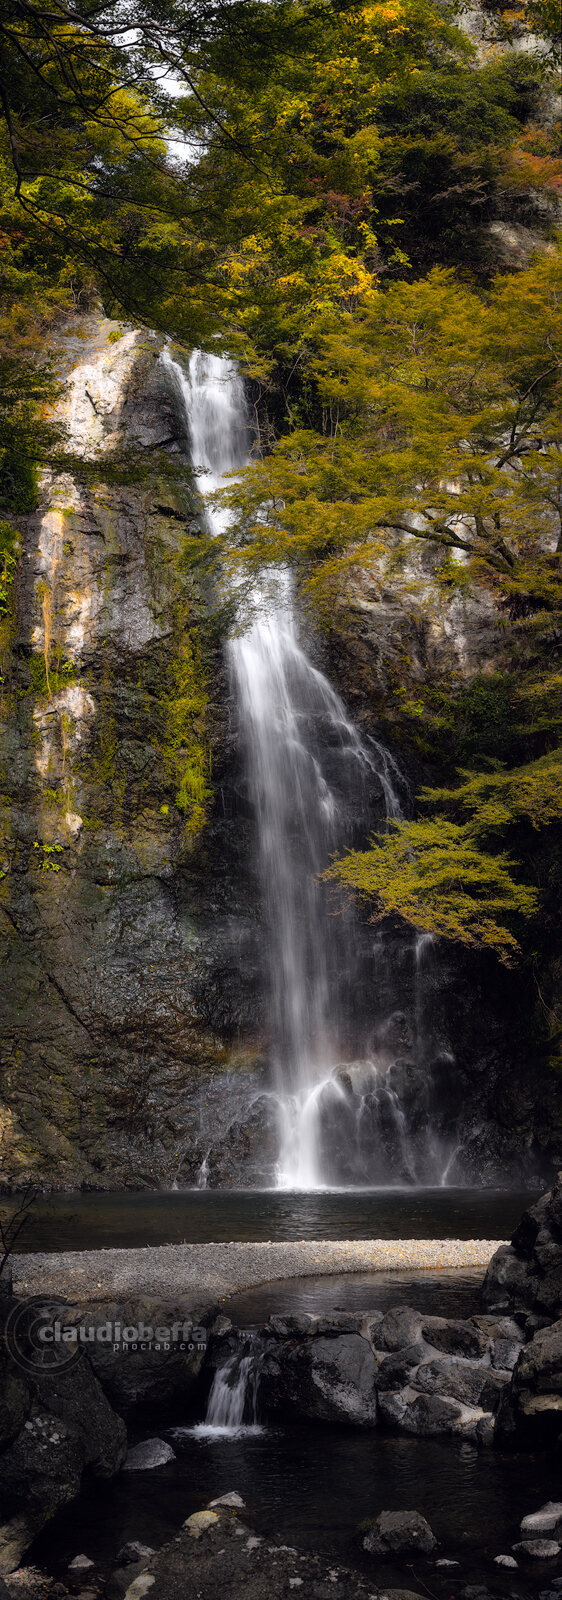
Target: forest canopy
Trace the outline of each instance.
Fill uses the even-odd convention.
[[[294,567],[302,597],[328,634],[335,606],[360,567],[379,585],[430,547],[435,581],[445,595],[486,593],[494,604],[509,660],[501,686],[513,732],[508,757],[501,741],[476,748],[472,767],[456,776],[449,748],[449,782],[423,790],[414,816],[332,865],[330,875],[368,900],[373,916],[396,915],[428,931],[514,958],[542,886],[534,855],[534,837],[560,820],[562,461],[562,281],[557,223],[562,175],[559,126],[552,108],[559,54],[556,17],[546,0],[514,15],[491,3],[482,11],[484,37],[476,49],[455,6],[416,0],[361,5],[345,0],[61,0],[3,0],[0,9],[0,277],[0,500],[10,522],[36,504],[38,467],[65,454],[49,408],[58,383],[52,352],[58,322],[101,301],[106,313],[160,329],[178,343],[228,351],[242,362],[256,403],[256,439],[251,463],[225,494],[233,524],[220,556],[226,569],[253,575],[283,561]],[[524,218],[527,258],[499,271],[497,234],[512,217]],[[434,756],[446,718],[431,704],[431,686],[418,711]]]

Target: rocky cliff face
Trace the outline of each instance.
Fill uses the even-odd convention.
[[[69,324],[60,342],[61,371],[68,381],[61,403],[78,461],[74,473],[45,479],[39,512],[19,519],[22,550],[16,577],[11,662],[3,688],[0,918],[2,922],[0,1178],[7,1185],[32,1176],[49,1185],[154,1185],[257,1182],[271,1176],[275,1152],[272,1102],[267,1090],[262,944],[252,827],[229,683],[216,636],[212,600],[196,558],[202,511],[190,475],[187,441],[154,337],[91,316]],[[366,925],[356,998],[366,1037],[395,1041],[398,1065],[394,1087],[418,1131],[432,1121],[452,1157],[451,1180],[495,1182],[547,1174],[560,1158],[562,1122],[554,1079],[530,1057],[520,1022],[528,1002],[519,981],[474,958],[435,951],[422,971],[414,939],[389,929],[382,968],[379,945]],[[432,774],[432,762],[406,734],[416,710],[416,685],[493,671],[499,657],[495,616],[490,597],[438,609],[431,573],[422,554],[415,573],[403,573],[391,590],[359,574],[318,657],[338,681],[361,730],[395,737],[411,785]]]
[[[3,925],[1,1173],[6,1182],[31,1174],[50,1182],[171,1183],[197,1122],[196,1090],[203,1074],[238,1070],[237,1035],[254,1051],[256,1032],[252,953],[241,976],[232,952],[247,944],[251,884],[241,905],[236,864],[244,829],[221,814],[221,771],[230,756],[228,688],[209,632],[207,603],[190,562],[189,542],[200,530],[182,433],[166,384],[157,340],[94,317],[69,326],[61,342],[61,366],[69,378],[62,405],[76,455],[90,465],[90,473],[46,479],[40,511],[19,521],[22,549],[17,578],[11,680],[4,683],[1,916]],[[185,764],[204,776],[213,758],[220,823],[200,833],[197,791],[184,810],[175,803]],[[140,472],[115,468],[115,447],[141,463]],[[186,468],[172,482],[162,467],[175,460]],[[177,700],[185,709],[185,728],[177,727]],[[205,976],[205,1004],[196,1003]]]

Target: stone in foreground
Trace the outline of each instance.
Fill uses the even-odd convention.
[[[363,1542],[363,1546],[369,1553],[380,1556],[393,1555],[428,1554],[435,1548],[437,1541],[427,1521],[416,1511],[382,1511],[374,1521]]]
[[[520,1526],[522,1539],[540,1538],[549,1534],[555,1534],[562,1523],[562,1503],[554,1502],[548,1502],[535,1513],[529,1514],[522,1519]]]
[[[152,1438],[142,1442],[129,1451],[123,1466],[122,1471],[140,1471],[158,1467],[176,1459],[175,1453],[167,1442],[158,1438]]]
[[[146,1560],[151,1556],[155,1554],[154,1548],[143,1544],[138,1541],[129,1541],[120,1549],[117,1555],[116,1560],[119,1565],[128,1565]]]
[[[556,1540],[540,1539],[534,1540],[524,1540],[514,1545],[513,1549],[532,1559],[543,1560],[547,1560],[556,1559],[560,1554],[560,1545]]]

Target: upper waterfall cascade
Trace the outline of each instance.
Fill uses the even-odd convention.
[[[452,1153],[432,1133],[427,1084],[416,1079],[414,1138],[400,1089],[404,1081],[412,1099],[412,1063],[404,1060],[404,1019],[399,1010],[400,973],[389,975],[389,953],[373,933],[369,934],[369,960],[390,1003],[374,1038],[359,1040],[356,1025],[356,995],[365,982],[365,927],[358,936],[356,916],[331,894],[319,876],[335,851],[368,838],[369,819],[400,814],[400,772],[388,751],[374,741],[361,739],[336,692],[302,647],[290,573],[280,569],[262,597],[256,592],[256,613],[252,624],[229,641],[228,655],[246,758],[248,791],[254,811],[267,942],[271,1084],[276,1110],[279,1148],[276,1181],[280,1187],[307,1189],[341,1183],[438,1182]],[[195,351],[187,374],[166,350],[162,358],[185,408],[194,466],[211,532],[227,531],[228,513],[209,504],[208,496],[247,461],[251,435],[243,384],[232,361]],[[421,1034],[425,1027],[420,987],[423,964],[418,944],[410,953]]]

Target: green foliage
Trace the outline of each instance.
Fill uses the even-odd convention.
[[[36,509],[38,502],[38,489],[37,470],[34,462],[25,457],[6,450],[0,465],[0,504],[12,512],[26,514]]]
[[[12,589],[19,552],[19,536],[15,529],[7,521],[0,521],[0,618],[10,617],[12,602]]]
[[[14,583],[20,550],[19,535],[10,523],[0,519],[0,717],[4,718],[9,708],[11,697],[12,657],[15,628]]]
[[[39,840],[35,840],[33,848],[41,852],[38,861],[38,865],[39,871],[44,872],[58,873],[61,869],[61,863],[54,858],[58,855],[63,853],[64,847],[57,844],[47,844]]]
[[[373,842],[371,850],[363,852],[351,851],[332,864],[324,876],[351,889],[370,902],[372,922],[396,914],[420,930],[479,949],[489,948],[497,953],[503,962],[509,964],[520,949],[510,925],[514,917],[531,917],[538,907],[535,890],[515,882],[511,860],[504,852],[489,856],[479,849],[470,828],[438,817],[428,820],[408,822],[391,821],[387,836]]]
[[[482,840],[504,831],[520,820],[527,820],[536,831],[562,819],[562,749],[556,749],[535,761],[510,770],[482,773],[463,773],[464,782],[456,789],[427,789],[421,792],[423,800],[457,814],[471,817],[468,829],[472,837]]]
[[[207,804],[212,795],[210,784],[210,756],[205,740],[205,714],[208,702],[206,665],[203,657],[201,637],[197,629],[192,629],[182,641],[173,668],[173,686],[165,701],[166,716],[163,749],[163,756],[172,781],[176,786],[176,804],[186,817],[185,828],[187,838],[192,837],[200,831],[207,818]]]

